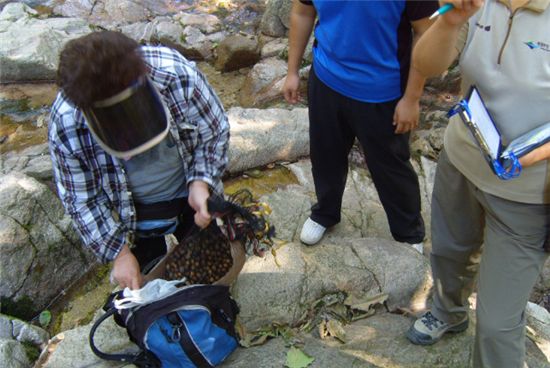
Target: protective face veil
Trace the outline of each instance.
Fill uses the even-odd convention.
[[[113,96],[93,103],[92,107],[83,111],[93,136],[104,150],[115,157],[126,158],[145,152],[163,140],[167,135],[169,128],[169,113],[160,94],[148,77],[142,77],[134,84]]]

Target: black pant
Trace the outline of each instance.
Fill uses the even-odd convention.
[[[420,195],[418,178],[410,162],[409,134],[394,134],[393,116],[397,100],[383,103],[366,103],[348,98],[331,89],[319,80],[312,69],[310,73],[308,88],[309,112],[310,153],[314,183],[318,202],[312,208],[312,220],[328,228],[340,222],[342,198],[345,187],[348,170],[348,155],[356,137],[361,144],[364,151],[368,168],[387,216],[391,232],[394,239],[401,242],[416,243],[421,242],[425,235],[424,225],[420,210]]]
[[[137,234],[134,247],[130,249],[137,259],[142,272],[147,270],[146,266],[148,266],[153,261],[159,259],[167,253],[167,247],[164,236],[140,238]],[[187,198],[184,198],[182,204],[183,209],[179,215],[179,223],[174,233],[177,240],[181,242],[190,232],[194,226],[194,215],[195,211],[188,205]],[[138,220],[140,220],[140,213],[138,209]]]

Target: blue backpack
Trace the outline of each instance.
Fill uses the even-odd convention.
[[[107,312],[95,322],[90,331],[89,340],[92,351],[100,358],[107,360],[129,362],[141,368],[175,368],[214,367],[219,364],[235,350],[238,344],[234,326],[238,308],[235,302],[231,297],[227,286],[215,285],[193,285],[181,287],[177,292],[153,302],[137,307],[126,309],[116,309],[113,302],[121,296],[122,290],[111,295],[104,307]],[[100,351],[94,344],[94,334],[99,325],[113,314],[116,323],[126,329],[130,339],[142,349],[138,354],[110,354]]]

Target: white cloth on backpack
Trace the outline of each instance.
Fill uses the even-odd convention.
[[[183,288],[177,286],[186,280],[185,279],[168,281],[163,279],[156,279],[147,283],[140,289],[131,290],[127,287],[124,289],[122,294],[123,298],[114,300],[114,305],[116,309],[127,309],[148,304],[171,295]]]

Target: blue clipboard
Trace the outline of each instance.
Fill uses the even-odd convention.
[[[520,164],[518,158],[528,153],[534,149],[550,141],[550,122],[545,123],[517,138],[505,146],[502,140],[502,136],[476,87],[472,85],[465,99],[461,100],[458,104],[449,111],[449,116],[458,114],[471,133],[485,159],[494,173],[501,179],[508,180],[519,176],[522,169]]]

